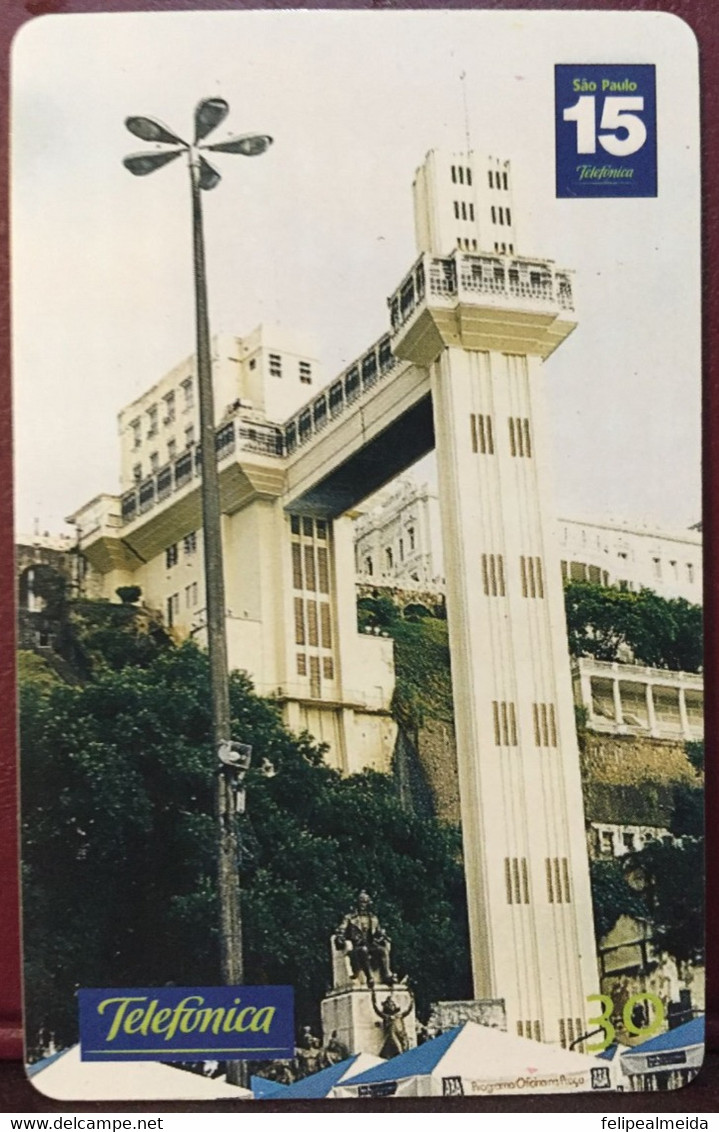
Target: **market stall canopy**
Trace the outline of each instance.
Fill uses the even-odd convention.
[[[650,1039],[622,1054],[622,1067],[625,1075],[632,1076],[675,1070],[698,1070],[702,1065],[704,1053],[704,1015],[690,1021]]]
[[[165,1100],[204,1100],[233,1098],[241,1100],[252,1097],[250,1091],[230,1084],[221,1078],[210,1078],[173,1067],[162,1062],[137,1061],[105,1063],[80,1060],[80,1046],[76,1046],[29,1066],[26,1070],[33,1086],[41,1093],[56,1100],[132,1100],[136,1101]]]
[[[600,1059],[505,1033],[497,1029],[468,1022],[382,1064],[338,1083],[331,1094],[337,1098],[372,1096],[485,1095],[497,1094],[526,1096],[538,1093],[575,1091],[610,1088],[609,1067]]]

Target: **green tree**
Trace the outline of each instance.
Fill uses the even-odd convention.
[[[190,644],[161,651],[144,665],[98,666],[86,684],[73,687],[50,680],[23,680],[21,717],[27,1010],[28,1031],[37,1051],[50,1032],[61,1045],[76,1040],[75,988],[82,986],[202,985],[219,981],[209,682],[206,656]],[[464,997],[469,991],[463,873],[458,833],[451,828],[405,813],[395,796],[390,778],[370,773],[343,778],[323,763],[321,749],[306,735],[296,738],[285,730],[273,705],[255,696],[247,679],[236,672],[231,678],[232,732],[253,745],[256,766],[266,756],[279,772],[272,778],[250,771],[248,814],[239,820],[247,982],[293,983],[298,1021],[316,1022],[318,1003],[330,982],[329,935],[360,889],[367,886],[393,940],[393,965],[414,977],[421,1011],[432,998]]]
[[[583,582],[570,581],[565,584],[565,605],[570,653],[575,656],[592,656],[604,661],[619,661],[627,650],[637,663],[654,667],[695,672],[702,666],[702,609],[682,598],[666,599],[648,589],[634,593]]]

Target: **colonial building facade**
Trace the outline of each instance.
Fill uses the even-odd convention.
[[[667,598],[681,597],[693,603],[702,603],[702,535],[698,526],[680,531],[668,531],[619,520],[580,519],[560,517],[556,522],[562,577],[579,581],[588,581],[633,591],[648,588]],[[440,530],[438,490],[427,483],[408,476],[372,501],[355,523],[355,554],[358,577],[362,582],[407,587],[445,589],[444,558]]]

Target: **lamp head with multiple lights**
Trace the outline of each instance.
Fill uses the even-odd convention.
[[[185,141],[156,119],[142,116],[133,116],[126,119],[125,125],[132,134],[145,141],[172,148],[131,155],[124,159],[123,164],[133,175],[144,176],[171,162],[185,152],[189,155],[191,163],[197,165],[199,188],[209,191],[219,183],[221,175],[200,151],[257,156],[265,152],[273,142],[271,136],[259,134],[246,134],[212,144],[201,144],[210,133],[223,122],[229,111],[229,105],[224,99],[210,98],[199,103],[195,110],[195,127],[194,140],[191,144]]]

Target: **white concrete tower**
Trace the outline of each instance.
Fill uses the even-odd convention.
[[[550,262],[517,256],[507,164],[468,155],[430,153],[415,180],[416,227],[421,257],[390,301],[396,355],[430,371],[443,536],[474,986],[476,996],[505,998],[510,1032],[568,1046],[586,1032],[597,1005],[586,1003],[598,986],[580,774],[558,553],[554,545],[554,514],[548,481],[542,362],[575,327],[570,276]],[[474,221],[463,220],[460,190],[468,181],[475,194]],[[507,255],[494,252],[499,207],[504,210]]]

